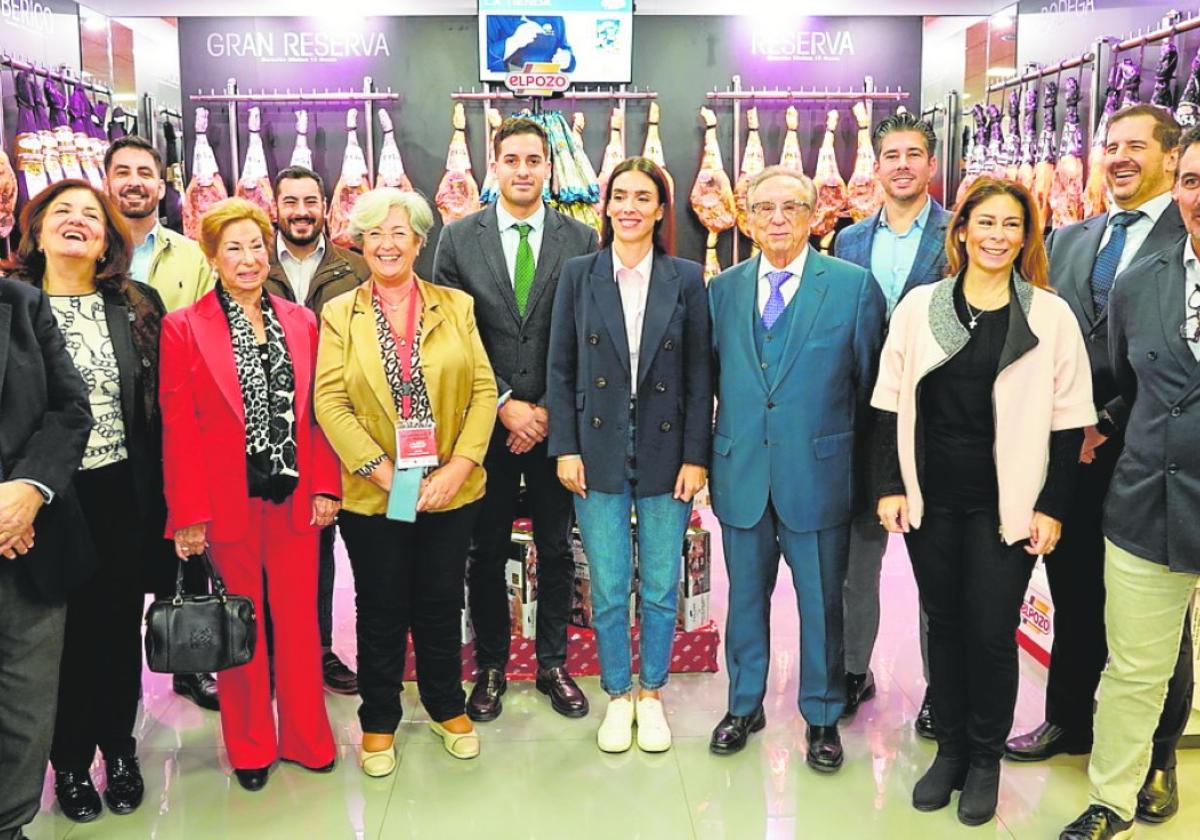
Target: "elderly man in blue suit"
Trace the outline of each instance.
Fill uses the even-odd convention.
[[[765,727],[763,706],[769,662],[769,607],[781,553],[792,571],[801,622],[799,707],[808,725],[807,764],[822,772],[836,772],[844,758],[836,724],[845,706],[842,625],[842,598],[854,497],[856,444],[862,431],[882,343],[886,306],[883,294],[865,269],[816,252],[807,245],[816,191],[808,177],[781,167],[769,167],[751,181],[747,197],[755,240],[762,253],[713,279],[709,291],[718,400],[711,475],[713,508],[720,523],[730,583],[726,647],[730,686],[728,712],[712,733],[710,750],[726,755],[743,749],[749,734]]]
[[[889,316],[901,298],[914,287],[943,279],[946,272],[946,230],[952,215],[928,194],[928,186],[936,168],[936,137],[930,125],[909,112],[902,112],[884,119],[874,130],[872,140],[876,156],[875,173],[886,197],[880,211],[840,232],[834,244],[834,255],[869,270],[886,299]],[[852,522],[847,576],[843,594],[847,706],[844,716],[850,716],[876,692],[870,665],[880,617],[880,572],[888,538],[871,504],[863,505]],[[930,700],[927,693],[915,722],[916,733],[930,740],[935,737]],[[927,685],[929,680],[926,652],[926,620],[921,614],[921,649]]]

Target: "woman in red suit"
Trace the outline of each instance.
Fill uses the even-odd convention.
[[[271,228],[264,212],[242,199],[228,199],[212,207],[201,220],[201,247],[219,279],[216,288],[190,307],[171,313],[162,323],[160,398],[163,416],[165,493],[168,506],[167,530],[181,559],[201,553],[206,547],[231,592],[252,596],[259,616],[257,652],[251,662],[218,675],[223,738],[239,783],[248,790],[261,790],[277,757],[322,773],[333,769],[336,750],[324,705],[316,610],[318,531],[335,519],[341,494],[339,463],[315,421],[311,401],[317,342],[316,321],[308,309],[264,292]],[[278,730],[272,709],[263,613],[264,593],[269,603],[273,624]]]

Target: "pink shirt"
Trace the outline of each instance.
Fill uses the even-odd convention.
[[[1034,506],[1047,476],[1050,432],[1088,426],[1096,422],[1092,393],[1091,369],[1080,329],[1067,304],[1055,294],[1016,279],[1017,294],[1011,303],[1021,306],[1037,344],[998,373],[993,390],[996,436],[994,453],[997,470],[1001,538],[1010,546],[1029,537]],[[925,375],[950,357],[943,345],[960,330],[965,331],[953,309],[952,293],[956,278],[915,288],[902,299],[891,320],[871,403],[874,408],[897,413],[898,453],[912,527],[919,528],[923,514],[923,498],[918,481],[915,447],[918,384]]]

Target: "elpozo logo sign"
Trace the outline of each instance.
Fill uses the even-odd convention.
[[[561,72],[558,64],[550,63],[531,63],[525,64],[522,70],[508,73],[504,80],[505,87],[518,96],[527,96],[546,97],[565,92],[571,85],[569,76]]]

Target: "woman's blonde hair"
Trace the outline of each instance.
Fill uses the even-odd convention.
[[[210,260],[215,259],[223,230],[230,224],[244,220],[253,221],[261,231],[265,246],[273,241],[273,229],[267,214],[255,204],[240,198],[229,198],[216,203],[203,214],[200,221],[199,244],[205,256]]]
[[[391,187],[373,189],[358,198],[349,216],[349,233],[361,248],[363,235],[368,231],[382,225],[392,207],[400,207],[407,214],[413,232],[424,246],[434,222],[433,212],[427,200],[420,193]]]

